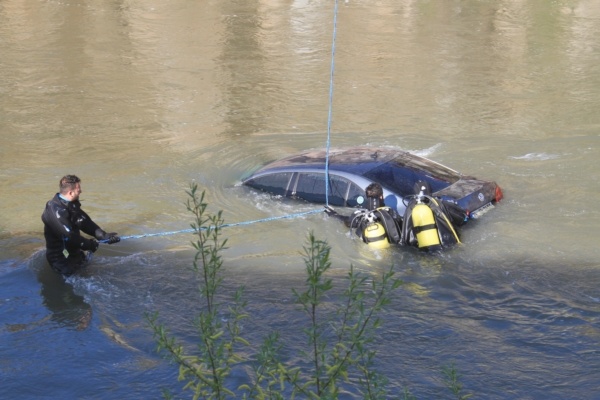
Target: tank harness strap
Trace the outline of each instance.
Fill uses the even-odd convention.
[[[415,234],[417,234],[423,231],[424,231],[432,229],[437,229],[437,228],[436,224],[427,224],[429,225],[417,226],[413,227],[413,230]]]
[[[366,243],[376,242],[379,241],[383,240],[387,240],[386,234],[384,233],[380,235],[375,237],[371,236],[363,235],[363,238]]]

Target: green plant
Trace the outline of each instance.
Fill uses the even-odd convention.
[[[453,363],[449,365],[442,368],[442,371],[445,377],[445,385],[449,388],[456,398],[458,400],[465,400],[471,398],[472,394],[461,395],[462,389],[462,385],[459,381],[460,375],[457,371]]]
[[[242,288],[235,292],[232,303],[228,308],[229,316],[225,324],[218,316],[222,306],[216,302],[216,295],[222,283],[221,270],[223,263],[221,253],[225,248],[227,241],[220,238],[223,221],[221,211],[214,215],[207,213],[207,204],[204,200],[205,193],[197,194],[197,184],[189,186],[187,208],[195,217],[195,222],[191,224],[198,239],[192,244],[196,251],[192,269],[200,276],[199,292],[206,305],[196,319],[195,324],[201,341],[197,344],[198,354],[188,354],[180,343],[159,323],[157,312],[147,317],[158,343],[158,350],[167,352],[172,360],[179,365],[179,380],[187,382],[183,389],[193,390],[193,399],[223,399],[236,393],[227,388],[226,379],[234,365],[242,361],[236,349],[237,345],[249,345],[240,334],[240,323],[247,316],[244,312],[245,304],[242,298]]]
[[[369,283],[369,277],[359,275],[352,265],[348,274],[349,284],[342,297],[346,300],[336,309],[337,319],[323,318],[319,315],[319,308],[322,304],[324,296],[332,289],[332,280],[326,277],[326,273],[330,267],[330,248],[326,241],[317,240],[311,232],[308,239],[308,245],[304,247],[304,255],[307,279],[305,291],[300,293],[294,291],[295,298],[309,318],[310,322],[306,332],[310,347],[309,355],[314,367],[304,379],[304,384],[295,386],[304,395],[313,398],[337,398],[341,384],[347,381],[351,371],[357,376],[361,391],[365,399],[385,398],[385,388],[386,379],[373,369],[375,353],[369,346],[373,342],[375,330],[381,326],[381,320],[376,316],[390,301],[389,294],[401,284],[400,280],[394,278],[394,274],[391,270],[383,274],[380,281],[373,280]]]
[[[306,275],[304,291],[293,290],[294,301],[308,318],[305,330],[307,341],[306,358],[310,361],[309,366],[287,365],[281,361],[280,352],[284,346],[277,332],[268,335],[252,357],[241,357],[240,346],[253,348],[241,335],[242,322],[249,316],[245,313],[246,303],[243,299],[243,288],[238,289],[232,297],[232,301],[226,305],[216,301],[218,292],[222,289],[222,252],[228,242],[220,237],[224,222],[220,210],[216,215],[208,214],[204,191],[199,195],[197,185],[193,184],[188,192],[187,208],[194,216],[193,229],[197,239],[191,243],[196,250],[192,269],[199,277],[199,293],[204,305],[195,321],[200,340],[192,354],[160,323],[158,313],[148,314],[147,318],[158,344],[158,351],[165,354],[179,366],[179,380],[185,382],[184,389],[192,391],[194,399],[221,399],[239,397],[246,399],[293,399],[297,397],[312,399],[337,399],[341,390],[350,388],[360,392],[365,399],[385,399],[387,379],[376,371],[375,364],[376,351],[372,349],[376,331],[382,322],[378,315],[391,302],[390,294],[403,283],[395,277],[391,268],[376,279],[360,273],[351,265],[347,276],[348,286],[342,293],[335,292],[332,279],[327,276],[331,265],[329,244],[310,233],[303,253]],[[245,383],[234,389],[228,378],[234,368],[242,363],[250,364],[253,372]],[[461,388],[455,378],[450,385],[458,397]],[[329,298],[338,299],[334,312],[329,312]],[[406,389],[403,394],[404,400],[415,399]],[[226,323],[218,316],[227,313]]]

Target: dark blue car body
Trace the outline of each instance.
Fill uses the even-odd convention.
[[[269,163],[243,180],[243,184],[263,191],[284,197],[304,200],[312,203],[323,204],[327,201],[333,206],[352,207],[360,207],[365,195],[364,189],[371,183],[376,182],[383,186],[385,205],[395,208],[402,215],[405,209],[406,198],[415,194],[415,184],[419,181],[425,181],[429,184],[433,196],[456,203],[471,216],[475,218],[492,208],[502,197],[502,191],[494,181],[486,181],[463,175],[458,172],[431,160],[398,149],[379,147],[354,147],[343,149],[330,149],[328,158],[326,149],[310,150]],[[325,175],[329,176],[328,186],[325,182]],[[324,196],[326,185],[328,189],[328,197]]]

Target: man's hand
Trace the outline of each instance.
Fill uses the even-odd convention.
[[[93,253],[98,249],[99,245],[98,241],[95,239],[83,239],[82,237],[83,242],[81,244],[81,248],[84,250],[88,250],[92,252]]]
[[[98,228],[95,232],[95,238],[99,240],[104,241],[109,244],[113,244],[119,242],[120,238],[116,232],[107,233],[103,230]]]
[[[107,243],[110,244],[108,245],[116,243],[120,241],[120,237],[118,236],[116,232],[113,232],[108,234],[108,239]]]

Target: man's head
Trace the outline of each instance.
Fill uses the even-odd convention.
[[[365,190],[367,198],[368,197],[384,198],[383,197],[383,190],[380,184],[376,183],[371,183]]]
[[[60,189],[60,194],[68,200],[73,201],[78,200],[81,193],[81,183],[80,185],[81,179],[74,175],[67,175],[61,178],[59,185]]]
[[[383,190],[380,184],[376,183],[371,183],[365,190],[368,202],[368,208],[371,210],[384,206],[383,195]]]

